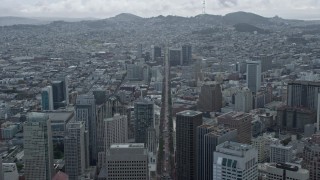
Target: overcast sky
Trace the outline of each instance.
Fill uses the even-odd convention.
[[[114,16],[120,13],[130,13],[145,17],[164,15],[194,16],[202,13],[202,0],[0,0],[0,16],[15,16],[38,17],[91,17],[104,18]],[[230,12],[241,11],[253,12],[264,16],[271,17],[277,15],[284,18],[309,19],[320,19],[320,0],[206,0],[206,13],[223,15]]]

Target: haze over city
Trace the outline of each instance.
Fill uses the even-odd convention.
[[[194,16],[202,13],[203,4],[202,0],[121,0],[22,0],[1,0],[0,16],[11,16],[34,17],[59,17],[86,18],[90,17],[95,18],[105,18],[114,16],[121,13],[131,13],[143,17],[149,17],[161,15]],[[206,0],[206,14],[224,15],[231,12],[240,11],[252,12],[263,16],[272,17],[277,15],[287,19],[304,19],[308,20],[320,19],[319,15],[320,9],[320,1],[316,0]]]

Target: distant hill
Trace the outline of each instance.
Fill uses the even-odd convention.
[[[0,17],[0,26],[8,26],[21,24],[32,25],[36,25],[45,24],[49,23],[49,22],[41,20],[34,19],[30,18],[16,17],[10,16],[6,16],[4,17]]]
[[[247,32],[252,33],[256,31],[257,32],[260,34],[265,34],[270,33],[269,31],[265,30],[249,24],[245,23],[240,23],[235,25],[234,26],[235,30],[239,32]]]
[[[114,17],[108,18],[108,19],[116,21],[132,21],[143,20],[144,18],[138,16],[133,14],[127,13],[122,13],[118,15],[117,15]]]
[[[244,23],[253,25],[264,24],[269,24],[271,23],[269,19],[270,18],[263,17],[259,15],[251,13],[245,12],[239,11],[241,12],[237,12],[226,14],[223,18],[223,20],[227,23],[234,25],[235,24],[239,24]]]

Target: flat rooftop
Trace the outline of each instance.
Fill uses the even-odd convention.
[[[116,148],[144,148],[144,143],[120,143],[118,144],[112,144],[110,147],[111,149]]]
[[[192,117],[203,113],[199,111],[187,110],[186,110],[181,112],[180,112],[175,115],[187,116]]]
[[[227,113],[220,116],[217,118],[231,118],[235,120],[239,120],[245,117],[250,115],[250,114],[242,112],[239,112],[234,111]]]

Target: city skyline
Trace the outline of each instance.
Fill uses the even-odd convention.
[[[172,15],[189,17],[201,14],[203,9],[203,0],[190,0],[164,1],[156,0],[151,2],[144,0],[135,1],[121,0],[107,2],[102,0],[60,0],[56,1],[50,0],[41,1],[33,0],[27,0],[21,3],[17,0],[1,0],[2,6],[0,9],[0,16],[40,17],[57,17],[61,18],[65,17],[72,18],[86,18],[90,17],[95,18],[106,18],[115,16],[121,13],[129,13],[144,17],[152,17],[162,15]],[[258,0],[254,2],[247,0],[216,0],[210,1],[206,0],[206,14],[223,15],[233,12],[242,11],[255,13],[263,16],[270,17],[279,16],[286,19],[296,19],[311,20],[320,19],[320,2],[316,0],[281,0],[281,7],[278,0]]]

